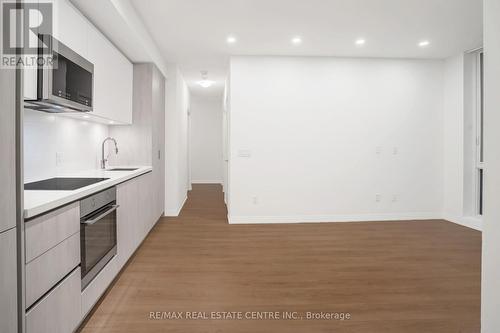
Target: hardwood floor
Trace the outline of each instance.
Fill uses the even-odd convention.
[[[479,232],[444,221],[377,222],[268,225],[228,225],[220,185],[194,185],[180,217],[166,218],[158,223],[98,306],[81,328],[81,333],[208,332],[282,332],[445,333],[452,332],[471,333],[480,331],[480,280],[481,236]],[[298,312],[298,320],[226,320],[150,319],[150,312],[175,312],[207,312],[208,317],[212,311],[241,311],[244,317],[248,312],[280,311]],[[306,312],[341,312],[350,314],[351,320],[306,320]]]

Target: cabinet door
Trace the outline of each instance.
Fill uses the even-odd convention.
[[[154,193],[150,190],[153,186],[153,177],[151,172],[145,174],[121,184],[117,186],[117,204],[120,206],[117,211],[117,264],[119,270],[124,265],[140,244],[144,239],[151,228],[153,217],[153,201]]]
[[[115,277],[118,273],[119,269],[117,266],[116,257],[109,261],[106,265],[90,283],[81,293],[81,314],[80,318],[84,318],[92,309],[92,308],[98,301],[112,282]]]
[[[72,236],[27,264],[26,267],[26,308],[30,307],[34,303],[76,267],[80,264],[80,233],[77,233]]]
[[[26,313],[26,333],[69,333],[74,331],[81,319],[81,273],[80,268],[77,268],[63,280],[37,303]]]
[[[93,114],[100,117],[123,124],[132,124],[132,102],[133,66],[123,54],[119,51],[94,27],[90,25],[89,30],[89,59],[94,65],[94,105]]]
[[[0,182],[1,186],[0,195],[0,232],[15,227],[16,223],[16,202],[15,195],[16,191],[15,155],[16,151],[15,136],[15,70],[0,70],[0,155]]]
[[[156,186],[153,171],[140,177],[139,188],[139,198],[138,196],[139,205],[142,210],[142,215],[140,213],[138,226],[140,226],[137,232],[138,237],[136,240],[138,246],[143,240],[146,236],[150,230],[152,226],[156,216],[155,209],[155,198],[156,194],[153,190]]]
[[[37,99],[37,64],[32,64],[26,63],[23,69],[23,84],[24,86],[23,91],[24,95],[24,99],[33,100]],[[29,42],[26,46],[30,45],[34,45],[34,43],[38,43],[38,39],[36,35],[38,32],[38,28],[30,28],[34,33],[29,35]],[[38,26],[40,23],[41,17],[32,15],[29,19],[33,21],[33,26]],[[30,0],[26,1],[31,4],[38,3],[38,0]]]
[[[85,58],[88,58],[88,47],[89,43],[88,32],[88,27],[90,24],[84,16],[67,0],[53,0],[53,36],[67,46]]]
[[[12,229],[0,234],[0,332],[17,332],[17,285],[16,262],[16,229]]]
[[[136,237],[139,212],[144,213],[145,209],[139,209],[139,202],[138,197],[139,193],[138,189],[139,177],[118,185],[117,188],[117,203],[119,207],[117,210],[117,261],[118,269],[121,269],[135,249],[136,243]]]

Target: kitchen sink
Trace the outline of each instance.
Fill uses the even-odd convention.
[[[107,171],[134,171],[140,169],[138,168],[115,168],[106,170]]]

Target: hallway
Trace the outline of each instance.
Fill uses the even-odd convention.
[[[228,225],[221,185],[194,185],[179,217],[165,218],[158,223],[81,328],[80,333],[219,332],[235,333],[252,332],[304,332],[435,333],[479,332],[480,316],[480,287],[481,233],[449,222],[437,221],[260,225]],[[185,312],[205,312],[209,314],[214,311],[269,312],[297,312],[302,319],[294,320],[275,319],[263,320],[223,320],[185,319]],[[350,313],[351,320],[305,320],[306,312]],[[150,318],[150,312],[181,312],[182,319]]]

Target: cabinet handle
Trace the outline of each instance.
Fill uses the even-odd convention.
[[[104,212],[98,216],[92,219],[84,221],[81,222],[81,224],[89,225],[93,225],[94,224],[100,220],[116,210],[119,206],[120,205],[113,205],[108,207],[110,208],[108,209]]]

